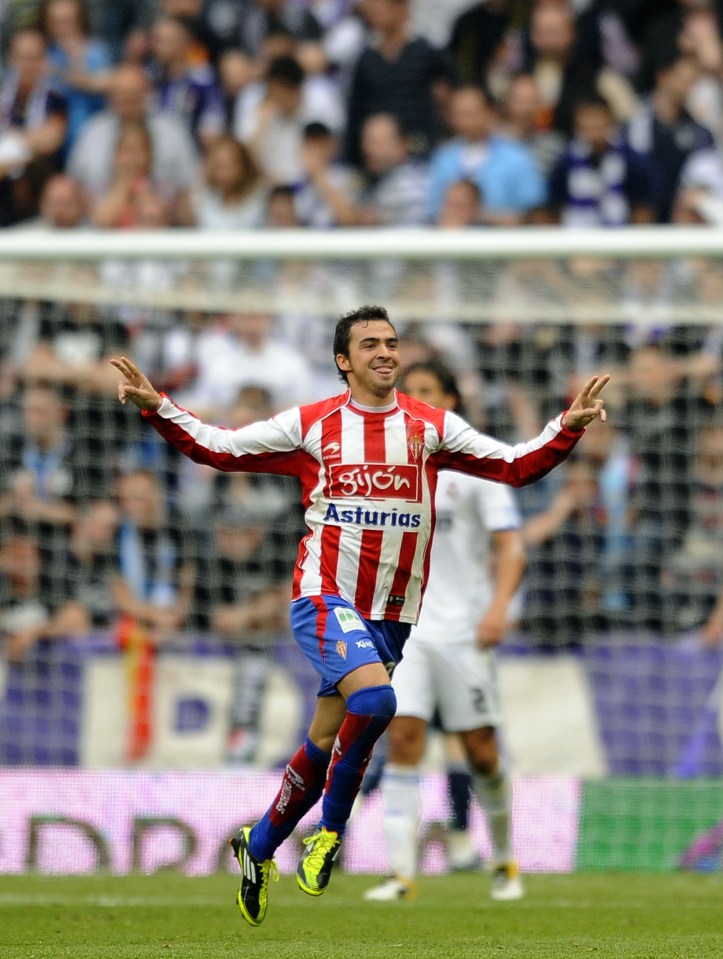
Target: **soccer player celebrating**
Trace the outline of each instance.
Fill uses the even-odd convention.
[[[422,613],[405,646],[404,658],[393,675],[393,686],[397,699],[397,712],[388,729],[388,757],[381,783],[384,812],[384,827],[392,876],[365,893],[364,899],[382,901],[412,898],[416,895],[417,833],[419,810],[419,766],[424,750],[427,726],[438,709],[444,730],[459,733],[470,769],[475,794],[487,817],[492,841],[492,897],[499,900],[518,899],[524,894],[512,855],[510,832],[510,784],[499,756],[496,731],[500,718],[493,648],[502,640],[510,605],[526,568],[518,511],[510,490],[505,485],[446,471],[439,476],[435,497],[436,522],[428,582]],[[462,401],[454,376],[441,364],[430,362],[411,365],[403,376],[403,389],[410,397],[458,413]],[[494,580],[490,568],[490,545],[496,558]]]
[[[242,827],[230,841],[243,874],[237,900],[245,920],[256,927],[265,919],[274,852],[323,794],[319,827],[307,840],[297,871],[298,885],[312,897],[325,891],[371,750],[394,716],[397,701],[389,679],[418,614],[428,570],[428,552],[434,524],[434,496],[438,471],[451,469],[519,486],[535,481],[565,459],[591,421],[605,413],[600,393],[609,378],[593,376],[568,408],[531,441],[509,446],[475,431],[454,413],[433,408],[394,391],[399,372],[398,338],[385,308],[365,305],[341,317],[334,332],[333,355],[348,391],[323,401],[283,412],[266,421],[231,430],[208,426],[155,390],[143,373],[125,356],[111,361],[125,379],[119,383],[119,400],[135,404],[164,438],[193,460],[227,471],[265,472],[296,476],[300,480],[308,533],[301,541],[293,579],[291,625],[295,638],[322,677],[315,710],[306,740],[287,764],[278,794],[257,824]]]

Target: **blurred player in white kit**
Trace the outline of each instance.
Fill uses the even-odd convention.
[[[444,730],[458,734],[472,775],[473,791],[486,816],[492,844],[491,895],[494,900],[519,900],[524,893],[512,851],[510,823],[511,793],[509,777],[500,756],[497,736],[500,714],[494,649],[503,638],[511,603],[521,582],[526,562],[520,530],[520,518],[511,489],[491,481],[445,471],[439,477],[435,498],[436,522],[428,584],[421,615],[406,644],[404,657],[392,677],[399,707],[388,729],[388,756],[381,782],[383,821],[391,874],[383,883],[365,892],[365,900],[387,901],[416,897],[419,803],[419,765],[424,754],[427,728],[437,710]],[[410,365],[404,376],[404,392],[431,405],[458,412],[462,401],[453,375],[442,364],[427,362]],[[468,843],[467,835],[450,833],[450,859],[453,863],[455,840]]]

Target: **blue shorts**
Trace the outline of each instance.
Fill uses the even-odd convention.
[[[336,595],[297,598],[291,605],[291,625],[295,639],[322,678],[317,696],[329,696],[335,694],[337,684],[348,674],[361,666],[376,663],[384,665],[390,676],[402,656],[402,650],[411,629],[410,624],[384,620],[372,621],[363,619],[352,605]]]

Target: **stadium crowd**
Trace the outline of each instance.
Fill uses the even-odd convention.
[[[405,0],[256,0],[115,0],[8,0],[3,9],[0,85],[0,224],[8,230],[164,229],[176,226],[245,231],[262,227],[421,226],[480,228],[559,222],[567,227],[723,223],[723,51],[716,8],[705,0],[567,2],[563,0],[424,3]],[[117,378],[106,362],[110,355],[130,354],[177,400],[209,421],[235,427],[340,389],[328,347],[335,317],[240,307],[235,313],[105,307],[69,300],[12,299],[0,303],[0,627],[7,659],[20,662],[39,641],[135,623],[154,645],[182,632],[213,635],[239,647],[248,689],[238,693],[237,729],[253,729],[271,643],[284,630],[288,573],[303,524],[294,489],[276,478],[218,474],[179,458],[116,402]],[[530,436],[562,408],[589,369],[611,369],[610,415],[563,471],[519,495],[529,559],[519,626],[530,644],[548,649],[575,648],[599,631],[632,630],[664,636],[706,625],[709,642],[720,642],[723,586],[723,438],[720,325],[678,325],[670,315],[692,293],[709,309],[721,303],[721,274],[694,260],[671,272],[654,263],[592,264],[581,260],[486,276],[482,270],[434,273],[438,286],[516,306],[518,317],[480,325],[400,323],[403,361],[440,358],[460,374],[468,414],[476,426],[507,439]],[[561,311],[555,323],[524,323],[534,308],[578,300],[604,303],[613,276],[624,297],[610,322],[578,326]],[[374,277],[379,298],[426,279],[386,272]],[[144,278],[108,262],[104,281],[130,289]],[[263,267],[252,283],[294,282]],[[151,284],[172,267],[149,264]],[[211,280],[223,286],[223,262]]]
[[[251,229],[268,225],[333,226],[497,225],[533,222],[615,226],[631,223],[720,222],[723,203],[721,136],[723,57],[717,14],[712,0],[487,0],[471,5],[455,0],[434,4],[420,0],[152,0],[106,4],[93,0],[9,0],[3,6],[0,100],[0,226],[121,228],[193,226],[203,229]]]

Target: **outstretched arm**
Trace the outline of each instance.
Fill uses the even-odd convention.
[[[159,393],[144,374],[126,357],[111,360],[112,365],[123,374],[124,380],[119,383],[118,393],[121,403],[132,402],[149,422],[171,445],[194,461],[228,472],[265,472],[283,475],[299,475],[311,458],[301,450],[301,436],[300,413],[297,407],[266,421],[253,423],[240,429],[232,430],[206,424],[187,411],[177,406],[164,394]]]
[[[435,457],[438,468],[458,471],[519,487],[535,482],[567,458],[583,434],[585,427],[597,417],[605,418],[604,404],[599,395],[611,377],[606,375],[592,377],[585,385],[567,411],[548,423],[537,438],[512,446],[478,432],[453,413],[446,413],[442,445]]]

